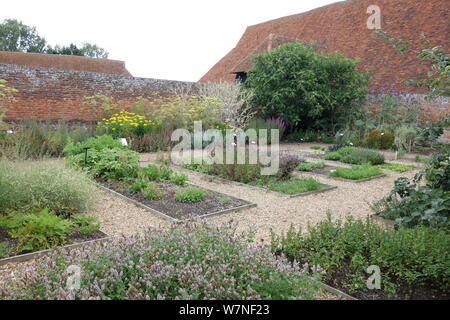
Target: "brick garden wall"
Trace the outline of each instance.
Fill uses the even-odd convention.
[[[10,121],[15,121],[26,119],[46,120],[51,119],[63,119],[69,121],[93,121],[98,120],[94,108],[83,104],[83,97],[101,94],[114,97],[117,102],[126,109],[139,97],[151,98],[156,93],[163,95],[168,95],[181,88],[191,89],[201,85],[196,83],[142,78],[137,78],[126,76],[118,76],[100,73],[72,71],[22,66],[10,64],[0,64],[0,79],[5,79],[10,86],[20,90],[15,95],[15,102],[9,104],[5,120]]]

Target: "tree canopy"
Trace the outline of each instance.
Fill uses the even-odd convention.
[[[28,26],[17,20],[13,19],[6,19],[0,25],[0,51],[24,52],[69,55],[85,56],[95,58],[108,58],[108,52],[95,44],[84,42],[81,48],[72,43],[69,45],[57,45],[53,47],[47,43],[46,39],[39,35],[35,27]]]

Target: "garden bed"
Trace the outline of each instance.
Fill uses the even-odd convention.
[[[177,169],[186,172],[194,172],[202,175],[210,181],[214,181],[223,183],[232,184],[239,186],[243,186],[267,193],[271,193],[275,194],[279,196],[291,198],[310,195],[314,194],[321,193],[332,190],[338,187],[334,186],[324,184],[320,184],[320,188],[315,190],[301,192],[299,193],[285,193],[274,190],[272,190],[266,186],[261,184],[255,183],[245,183],[231,180],[227,179],[214,175],[212,175],[197,171],[181,167],[177,167]],[[289,180],[290,181],[303,180],[301,179],[294,178]]]
[[[26,251],[18,252],[13,249],[17,247],[18,243],[16,239],[10,236],[7,232],[5,228],[0,227],[0,243],[4,243],[6,246],[4,249],[8,250],[8,254],[0,259],[0,265],[8,263],[17,262],[21,262],[29,260],[50,252],[57,248],[31,252],[33,251]],[[74,233],[68,237],[67,242],[68,243],[65,247],[71,247],[91,243],[108,239],[110,237],[102,231],[96,231],[88,234],[83,234],[79,232]]]
[[[109,191],[121,196],[127,200],[132,202],[150,211],[160,215],[165,218],[175,221],[179,221],[188,220],[194,218],[202,218],[210,216],[244,209],[256,206],[256,205],[244,200],[233,197],[209,190],[202,189],[206,191],[206,196],[202,201],[194,203],[185,203],[176,201],[175,196],[176,191],[183,189],[183,187],[166,182],[159,182],[155,183],[160,189],[164,191],[164,196],[160,199],[150,200],[145,198],[142,193],[134,193],[129,190],[123,181],[115,181],[97,180],[100,186]]]

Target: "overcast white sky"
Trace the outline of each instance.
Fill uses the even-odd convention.
[[[52,45],[89,42],[97,44],[107,50],[111,59],[124,60],[127,68],[134,76],[175,80],[196,81],[202,76],[218,61],[234,47],[248,26],[284,16],[300,13],[318,7],[332,3],[338,0],[172,0],[142,1],[134,0],[120,1],[110,0],[106,1],[94,0],[59,1],[55,0],[16,0],[1,2],[0,21],[7,18],[22,20],[25,24],[35,26],[40,34]]]

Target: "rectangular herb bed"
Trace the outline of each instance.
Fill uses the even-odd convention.
[[[211,216],[240,210],[257,206],[247,201],[202,188],[200,188],[206,192],[206,196],[202,201],[194,203],[185,203],[176,201],[175,196],[176,191],[184,188],[166,181],[160,182],[153,182],[165,193],[160,199],[150,200],[146,198],[141,192],[131,192],[124,181],[113,180],[115,181],[97,180],[98,183],[103,189],[113,193],[147,210],[157,214],[167,219],[178,222],[195,218],[203,218]]]
[[[338,177],[331,176],[330,173],[334,170],[341,168],[342,167],[338,167],[326,165],[324,168],[316,168],[310,171],[297,171],[297,173],[308,174],[314,174],[326,176],[328,178],[342,181],[359,183],[369,181],[375,179],[381,178],[387,176],[387,175],[383,173],[383,174],[366,178],[357,180],[355,179],[349,179]]]
[[[17,240],[11,237],[7,232],[5,228],[0,227],[0,243],[6,243],[6,250],[9,250],[8,254],[0,259],[0,265],[7,264],[5,263],[21,262],[29,260],[48,253],[57,248],[32,252],[28,251],[17,252],[13,249],[17,247]],[[88,234],[83,234],[79,232],[76,232],[69,236],[67,240],[68,244],[62,248],[79,246],[93,243],[103,241],[110,238],[108,235],[101,231],[96,231]]]
[[[292,193],[294,194],[280,192],[275,190],[272,190],[266,186],[261,184],[255,183],[245,183],[226,179],[216,175],[213,175],[177,166],[178,170],[186,172],[194,172],[202,175],[210,181],[215,181],[223,183],[232,184],[239,186],[243,186],[268,193],[272,193],[284,197],[291,198],[310,195],[314,194],[321,193],[332,190],[337,188],[337,187],[329,185],[324,184],[320,184],[320,188],[316,190],[302,192],[300,193]],[[299,179],[293,178],[291,180],[297,180]]]

